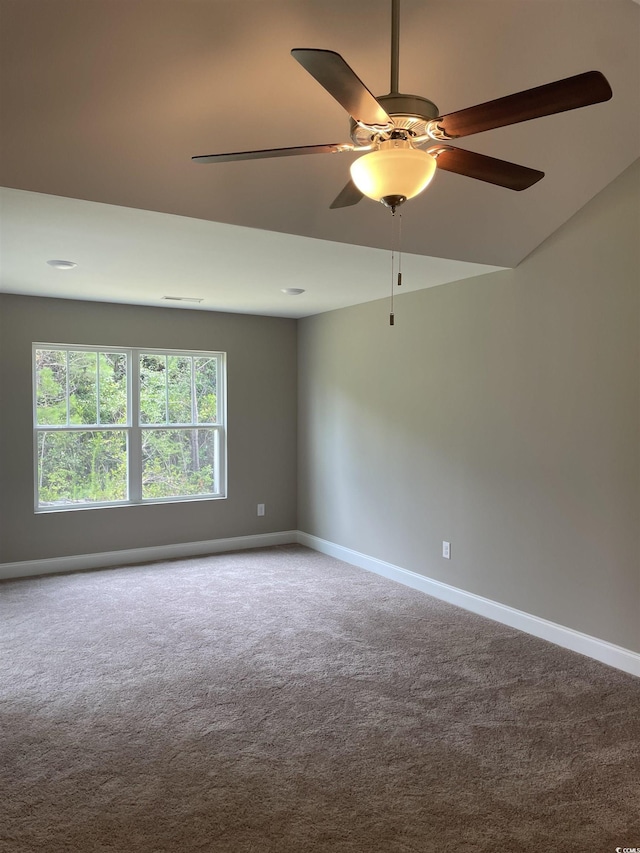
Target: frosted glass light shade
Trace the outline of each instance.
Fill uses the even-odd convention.
[[[432,179],[436,169],[436,159],[426,152],[408,147],[385,148],[365,154],[352,163],[350,170],[353,182],[364,195],[377,201],[390,196],[402,196],[408,199],[417,195],[425,189]]]

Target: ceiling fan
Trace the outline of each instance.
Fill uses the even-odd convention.
[[[351,178],[329,207],[342,208],[357,204],[365,195],[383,203],[395,212],[396,207],[426,188],[437,168],[517,191],[530,187],[544,176],[544,172],[453,146],[449,142],[469,135],[606,101],[612,97],[611,87],[602,72],[590,71],[441,116],[435,103],[421,96],[401,94],[398,88],[399,51],[399,0],[392,0],[391,51],[391,92],[376,98],[340,55],[330,50],[302,48],[292,50],[291,54],[350,115],[350,142],[194,156],[193,160],[204,164],[308,154],[353,152],[363,154],[351,164]]]

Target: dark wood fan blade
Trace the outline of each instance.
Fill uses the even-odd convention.
[[[496,128],[579,108],[608,100],[612,97],[612,90],[604,75],[597,71],[590,71],[576,76],[557,81],[475,106],[434,119],[433,124],[442,134],[442,138],[454,139]]]
[[[544,176],[544,172],[515,164],[470,151],[449,146],[434,147],[428,150],[435,156],[438,168],[476,179],[513,190],[520,191],[532,186]]]
[[[348,207],[356,204],[364,197],[360,190],[356,187],[352,180],[349,180],[330,206],[330,209],[334,209]]]
[[[376,129],[389,129],[394,123],[373,95],[346,62],[338,53],[327,50],[301,48],[292,50],[291,54],[338,102],[356,121]]]
[[[356,146],[349,143],[316,145],[238,152],[196,156],[192,157],[193,162],[206,163],[229,162],[308,154],[335,153],[356,150]]]

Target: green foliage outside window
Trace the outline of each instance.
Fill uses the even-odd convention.
[[[217,373],[219,361],[217,355],[142,353],[139,358],[139,418],[141,429],[132,429],[129,423],[127,369],[128,353],[54,348],[35,351],[38,502],[43,507],[128,500],[128,459],[131,441],[138,442],[141,464],[139,489],[142,500],[215,494],[219,450],[217,428],[218,402]]]

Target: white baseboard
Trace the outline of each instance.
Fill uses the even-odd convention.
[[[37,560],[0,564],[0,579],[7,579],[133,564],[255,548],[294,543],[297,542],[297,530],[210,540],[131,549]]]
[[[640,676],[640,654],[608,642],[424,576],[301,531],[291,530],[271,533],[150,547],[0,564],[0,579],[7,579],[124,565],[271,546],[297,543],[418,590],[432,596],[589,657],[636,676]]]
[[[475,613],[546,640],[570,650],[584,655],[636,676],[640,676],[640,654],[630,650],[572,629],[435,580],[298,530],[297,543],[388,578]]]

